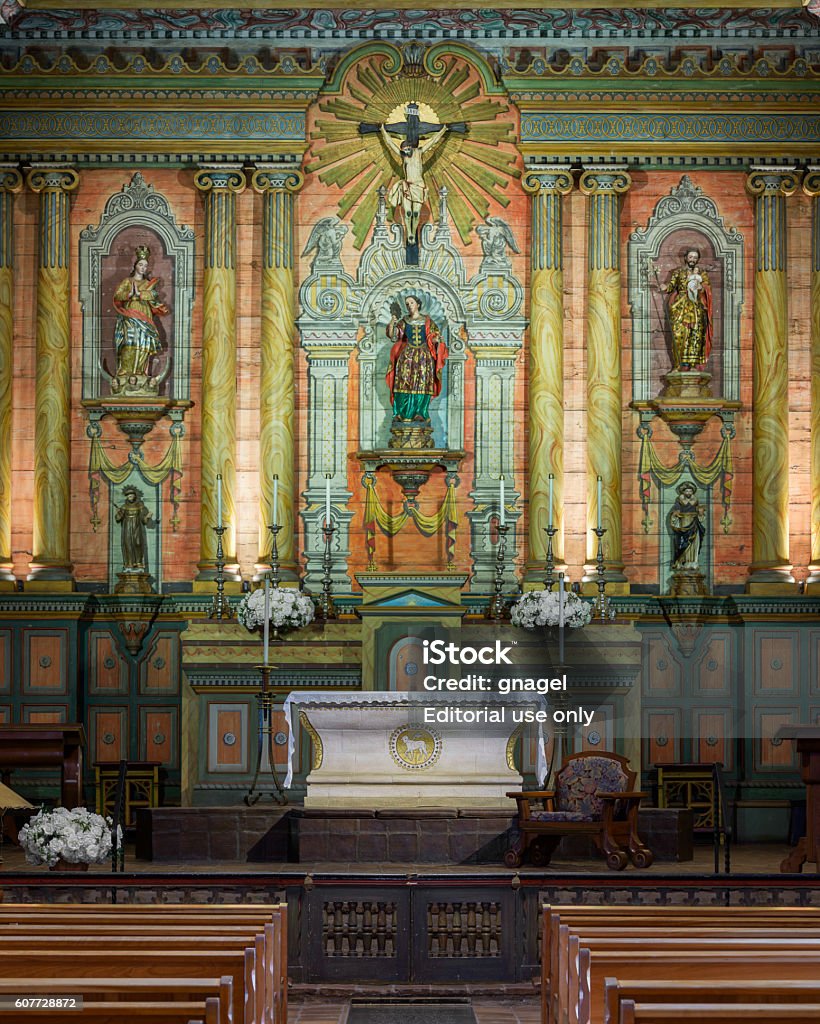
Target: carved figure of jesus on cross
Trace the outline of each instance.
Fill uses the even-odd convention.
[[[402,165],[403,177],[390,188],[386,199],[395,207],[401,206],[403,211],[406,237],[406,264],[418,266],[418,228],[422,210],[428,199],[428,190],[424,180],[424,159],[443,139],[448,131],[466,133],[467,125],[464,121],[445,124],[420,121],[418,104],[412,101],[407,104],[406,120],[402,122],[376,124],[362,123],[358,126],[360,134],[379,134],[385,147]],[[398,142],[392,136],[399,136],[402,141]]]

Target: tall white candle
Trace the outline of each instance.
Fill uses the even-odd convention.
[[[505,497],[505,480],[504,475],[501,475],[499,482],[499,526],[506,526]]]
[[[330,489],[330,474],[326,474],[325,503],[325,520],[328,527],[331,525],[331,515],[330,508],[331,510]]]
[[[598,529],[602,529],[602,477],[598,474],[597,481],[597,523]]]
[[[273,497],[272,520],[272,525],[278,525],[278,475],[275,474],[273,478]]]
[[[217,490],[217,526],[222,529],[223,523],[222,487],[222,477],[219,473],[216,478]]]
[[[553,526],[553,500],[554,476],[551,472],[548,477],[549,489],[548,516],[548,526],[551,530]]]
[[[270,579],[266,577],[264,583],[264,611],[263,634],[263,663],[267,666],[269,662],[269,643],[270,621]]]

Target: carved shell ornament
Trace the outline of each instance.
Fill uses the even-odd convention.
[[[379,187],[387,188],[402,177],[401,165],[383,144],[377,127],[407,122],[409,107],[428,128],[428,139],[438,125],[461,125],[461,129],[449,131],[424,162],[424,179],[433,209],[441,187],[447,187],[449,213],[463,242],[468,245],[474,225],[509,205],[508,187],[511,179],[520,177],[513,121],[508,103],[501,96],[489,95],[477,70],[458,54],[421,55],[407,47],[402,55],[385,51],[364,56],[347,69],[337,90],[322,98],[311,136],[313,140],[305,165],[306,173],[317,173],[321,183],[339,188],[338,215],[350,221],[355,247],[362,248],[377,211]],[[360,125],[371,126],[371,131],[360,132]]]

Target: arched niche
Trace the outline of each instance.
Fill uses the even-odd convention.
[[[100,363],[105,357],[110,373],[114,368],[113,324],[116,318],[111,301],[118,283],[131,274],[137,244],[151,248],[150,274],[159,279],[160,299],[170,307],[169,315],[157,319],[160,332],[167,349],[160,358],[170,358],[172,364],[162,392],[174,400],[188,401],[190,391],[190,353],[191,315],[194,293],[194,234],[191,228],[177,224],[167,199],[146,182],[140,172],[136,172],[130,183],[108,199],[98,225],[88,227],[81,232],[79,246],[79,295],[83,310],[83,399],[106,397],[108,393]]]
[[[665,288],[673,269],[683,263],[686,252],[694,248],[701,252],[701,266],[708,272],[713,296],[713,349],[706,368],[712,375],[713,396],[736,402],[739,398],[740,317],[743,301],[743,238],[736,230],[726,228],[716,203],[684,174],[680,183],[658,202],[646,228],[632,233],[629,243],[629,295],[633,325],[633,401],[643,402],[659,396],[663,387],[662,376],[672,368],[670,326]]]

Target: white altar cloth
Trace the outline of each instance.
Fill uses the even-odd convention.
[[[471,694],[371,691],[341,692],[292,692],[282,705],[288,728],[288,768],[284,788],[292,786],[296,737],[296,721],[303,710],[322,743],[321,763],[309,774],[305,806],[321,807],[406,806],[507,806],[506,790],[520,788],[523,779],[510,763],[509,746],[520,725],[513,719],[525,709],[546,711],[548,705],[543,696],[524,694],[501,695],[492,693]],[[503,711],[503,722],[469,725],[424,721],[425,709],[450,715],[468,711]],[[547,771],[542,724],[527,724],[536,737],[536,775],[543,784]]]

